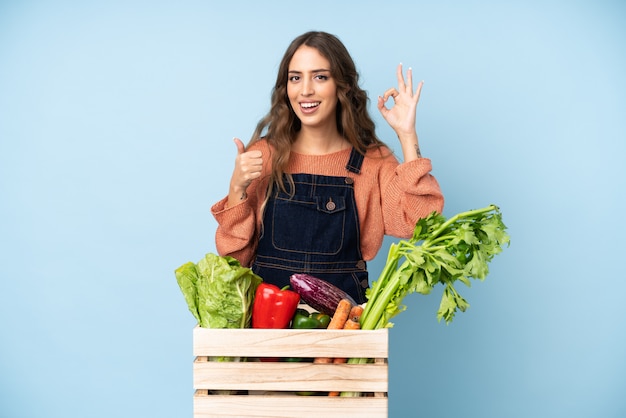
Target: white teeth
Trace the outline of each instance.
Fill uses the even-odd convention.
[[[301,106],[304,108],[310,108],[314,107],[319,106],[320,102],[317,102],[313,103],[301,103]]]

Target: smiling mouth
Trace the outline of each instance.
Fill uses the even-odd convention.
[[[320,102],[309,102],[305,103],[300,103],[300,106],[304,109],[312,109],[318,107],[320,104]]]

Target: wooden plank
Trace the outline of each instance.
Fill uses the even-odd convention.
[[[345,357],[388,358],[388,329],[383,329],[371,331],[361,330],[306,330],[284,329],[209,329],[196,326],[193,331],[193,356],[271,357]]]
[[[388,392],[388,368],[387,363],[377,364],[373,363],[361,365],[337,364],[323,364],[280,362],[213,362],[195,361],[193,368],[193,381],[194,389],[231,390],[303,391],[346,391],[369,392]]]
[[[197,393],[194,397],[194,418],[221,417],[272,417],[283,418],[287,417],[344,418],[386,418],[388,411],[388,398],[360,397],[350,398],[319,396],[275,395],[269,396],[237,395],[205,395]]]
[[[219,417],[335,417],[339,418],[386,417],[388,404],[388,329],[372,331],[354,330],[230,329],[207,329],[196,326],[193,331],[193,352],[196,357],[193,365],[194,405],[194,418]],[[288,362],[284,361],[266,362],[257,361],[263,357],[275,357],[281,359],[288,357],[325,357],[366,358],[375,360],[366,364],[317,364],[309,362]],[[356,397],[296,396],[294,391],[312,391],[324,393],[330,391],[367,393],[371,396]],[[214,362],[216,357],[235,357],[246,361]],[[230,390],[238,394],[224,395],[211,391]]]

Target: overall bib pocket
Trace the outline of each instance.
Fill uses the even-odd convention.
[[[296,195],[291,197],[278,195],[274,201],[271,237],[274,248],[283,251],[330,255],[339,253],[344,243],[344,235],[346,219],[346,202],[344,196],[304,196]]]

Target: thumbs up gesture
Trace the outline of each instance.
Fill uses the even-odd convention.
[[[230,184],[229,197],[229,207],[247,198],[246,190],[252,181],[260,176],[262,171],[263,161],[262,154],[260,150],[245,151],[245,147],[242,141],[238,138],[233,138],[237,149],[237,155],[235,159],[235,165]]]

